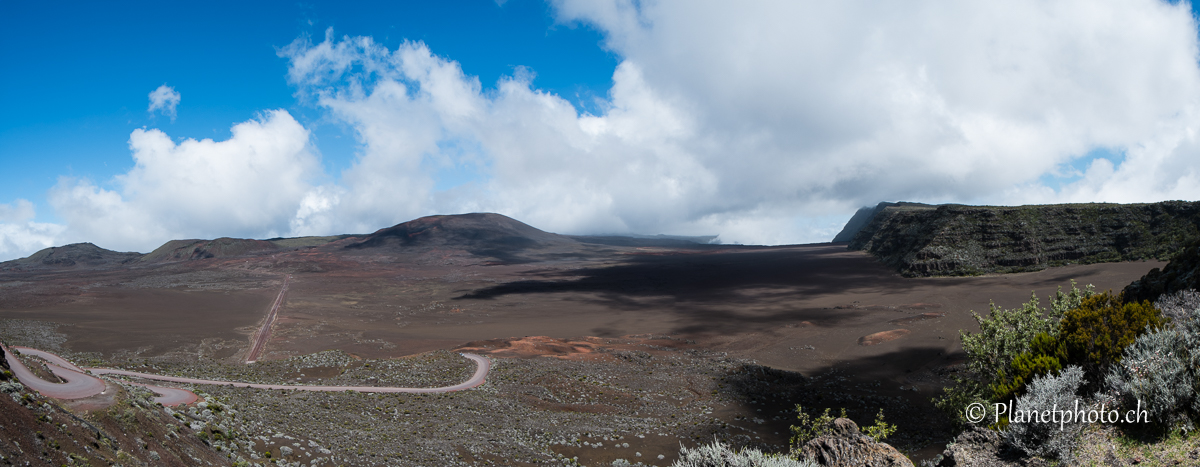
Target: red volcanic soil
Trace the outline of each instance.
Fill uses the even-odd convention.
[[[643,336],[631,335],[618,338],[604,338],[592,336],[571,339],[536,336],[469,342],[455,349],[455,351],[482,354],[495,358],[526,358],[547,357],[571,360],[614,361],[611,352],[618,351],[676,350],[701,347],[693,342],[681,345],[680,340],[664,336],[647,335]]]
[[[866,346],[879,344],[901,338],[911,333],[910,329],[893,329],[895,330],[884,331],[875,333],[859,338],[858,343],[860,345]]]

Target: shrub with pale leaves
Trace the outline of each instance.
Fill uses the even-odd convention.
[[[735,450],[715,439],[711,444],[690,448],[682,447],[679,458],[673,463],[671,467],[818,467],[816,463],[798,460],[783,455],[771,454],[765,454],[758,450],[750,448],[739,450]]]
[[[1043,423],[1028,420],[1023,422],[1012,421],[1004,433],[1005,440],[1013,446],[1032,456],[1054,457],[1068,462],[1078,446],[1083,424],[1074,420],[1070,423]],[[1073,409],[1077,400],[1081,400],[1077,393],[1084,381],[1084,372],[1080,366],[1069,366],[1056,376],[1046,375],[1034,378],[1030,384],[1025,395],[1016,398],[1014,410],[1037,412]]]

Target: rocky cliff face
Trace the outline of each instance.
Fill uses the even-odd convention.
[[[1162,295],[1184,290],[1193,290],[1200,289],[1200,237],[1187,245],[1163,269],[1155,268],[1140,279],[1132,283],[1123,290],[1127,301],[1155,301]]]
[[[867,251],[906,276],[961,275],[1029,271],[1057,265],[1147,259],[1172,259],[1188,241],[1200,235],[1200,202],[1170,201],[1150,204],[1072,204],[1008,207],[951,205],[931,206],[904,204],[884,207],[850,240],[849,249]]]
[[[900,203],[882,202],[874,207],[866,207],[860,208],[837,235],[831,240],[835,243],[852,241],[859,232],[870,223],[879,212],[889,207],[908,208],[936,208],[936,206],[919,203],[899,202]]]

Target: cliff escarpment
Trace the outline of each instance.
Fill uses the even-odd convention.
[[[906,276],[967,275],[1029,271],[1057,265],[1149,259],[1170,260],[1192,239],[1200,235],[1200,202],[1169,201],[1149,204],[1071,204],[1007,207],[951,205],[930,206],[907,203],[883,206],[852,238],[849,249],[867,251]]]
[[[1146,300],[1155,301],[1162,295],[1185,290],[1195,290],[1200,289],[1200,237],[1185,246],[1163,269],[1155,268],[1139,280],[1132,283],[1124,289],[1126,301],[1139,301]]]

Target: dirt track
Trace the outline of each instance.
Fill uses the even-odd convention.
[[[282,304],[292,276],[290,274],[285,277],[281,290],[264,320],[263,324],[258,332],[256,332],[250,349],[247,354],[246,361],[247,364],[256,362],[260,356],[271,334],[271,328],[275,321],[280,307]]]
[[[476,362],[477,368],[472,377],[465,382],[452,386],[432,388],[383,387],[365,386],[319,386],[260,384],[166,376],[115,369],[77,367],[56,354],[26,347],[13,347],[23,354],[35,356],[46,360],[51,371],[66,383],[55,383],[44,380],[35,375],[10,351],[6,349],[7,360],[14,373],[22,383],[45,396],[61,399],[81,399],[101,394],[106,386],[103,380],[92,376],[108,374],[188,384],[214,385],[260,389],[335,392],[353,391],[363,393],[441,393],[459,391],[476,387],[485,382],[491,363],[487,358],[474,354],[464,353],[463,356]],[[190,391],[180,389],[133,383],[143,386],[158,394],[155,401],[168,406],[188,404],[198,400],[198,396]]]

